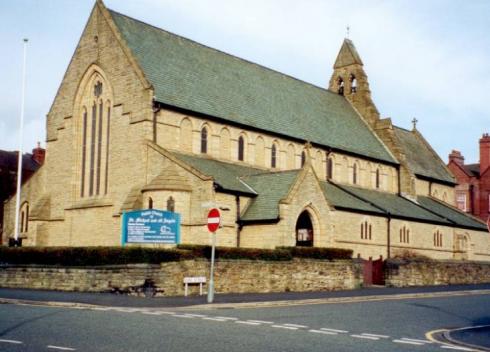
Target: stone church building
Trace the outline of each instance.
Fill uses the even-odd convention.
[[[218,245],[248,247],[307,246],[348,248],[364,257],[392,256],[409,252],[441,259],[461,258],[490,261],[490,240],[485,223],[458,210],[454,205],[455,180],[443,162],[416,128],[409,130],[394,126],[390,119],[382,119],[372,99],[363,63],[352,42],[345,38],[334,64],[329,86],[325,89],[208,47],[108,9],[97,0],[47,116],[47,149],[45,163],[22,189],[23,206],[30,206],[28,231],[22,233],[24,245],[51,246],[116,246],[121,244],[122,212],[150,208],[175,211],[182,215],[181,243],[210,244],[210,236],[206,228],[207,205],[216,204],[223,208],[223,226],[217,236]],[[13,198],[5,204],[6,231],[12,235],[15,203]]]

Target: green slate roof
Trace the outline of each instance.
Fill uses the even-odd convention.
[[[242,180],[252,187],[258,194],[258,196],[251,200],[251,202],[245,213],[240,219],[244,221],[271,220],[279,219],[279,203],[281,199],[285,198],[297,177],[300,170],[289,170],[291,171],[275,172],[245,177]]]
[[[427,222],[432,222],[450,225],[450,223],[442,218],[426,210],[415,203],[407,199],[396,194],[364,189],[356,187],[341,185],[340,187],[350,193],[371,203],[384,210],[385,213],[388,213],[392,216],[398,218],[404,218],[415,219]]]
[[[109,11],[117,27],[154,89],[155,99],[159,102],[172,106],[204,114],[265,131],[271,132],[392,163],[398,163],[362,120],[344,97],[275,71],[219,51],[128,17],[113,11]]]
[[[321,186],[323,190],[325,196],[329,204],[339,209],[344,209],[355,210],[364,212],[377,213],[381,215],[385,215],[385,212],[374,206],[365,201],[360,200],[359,198],[347,192],[340,187],[330,182],[320,181]]]
[[[419,196],[418,201],[422,206],[436,213],[445,218],[451,222],[465,228],[471,228],[478,229],[486,231],[488,227],[484,223],[470,216],[469,216],[455,208],[444,204],[439,201],[433,199],[429,197],[423,196]]]
[[[446,169],[444,164],[422,140],[416,132],[406,130],[395,126],[394,129],[395,134],[400,141],[400,145],[405,155],[410,168],[415,174],[455,184],[456,182],[454,178]]]
[[[223,162],[212,159],[173,152],[171,153],[180,160],[191,166],[206,176],[212,176],[216,184],[224,190],[244,193],[252,195],[256,194],[253,190],[240,180],[240,177],[253,174],[263,173],[264,170],[246,166]]]

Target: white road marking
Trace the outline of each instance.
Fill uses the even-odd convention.
[[[308,326],[295,324],[286,323],[282,325],[287,326],[301,328],[308,328]]]
[[[364,339],[375,340],[379,340],[379,337],[377,337],[361,335],[352,334],[351,336],[350,334],[351,337]]]
[[[384,338],[390,338],[390,336],[385,335],[373,334],[367,333],[363,333],[360,335],[373,337]]]
[[[0,342],[6,343],[17,344],[23,344],[23,342],[21,341],[16,340],[0,339]]]
[[[207,315],[198,314],[194,314],[186,313],[186,315],[195,317],[202,318],[207,317]]]
[[[467,351],[475,351],[473,350],[468,348],[455,346],[446,345],[442,345],[441,348],[448,349],[456,350]]]
[[[109,307],[97,307],[95,308],[91,308],[91,310],[98,311],[107,311],[113,309]]]
[[[239,320],[234,322],[240,324],[253,325],[261,325],[261,323],[249,321],[241,321]]]
[[[139,309],[135,308],[113,308],[113,310],[120,312],[131,313],[135,312],[140,311]]]
[[[280,325],[272,325],[272,327],[277,328],[279,328],[291,330],[297,330],[300,328],[290,326]]]
[[[333,329],[327,328],[321,328],[320,330],[333,332],[340,333],[348,333],[348,331],[342,330]]]
[[[50,349],[54,349],[68,351],[74,351],[77,349],[67,347],[57,346],[52,345],[48,345],[47,348]]]
[[[262,324],[273,324],[275,323],[270,321],[254,320],[247,320],[251,322],[256,322]]]
[[[184,314],[180,315],[182,314],[175,314],[172,316],[182,318],[189,318],[194,319],[195,317],[190,315]]]
[[[156,311],[160,314],[170,315],[174,315],[176,314],[175,312],[163,311]]]
[[[156,311],[143,311],[140,313],[144,314],[151,315],[162,315],[163,313]]]
[[[401,338],[401,340],[415,342],[417,342],[429,344],[433,343],[432,341],[428,340],[415,339],[409,338]]]
[[[405,340],[401,340],[397,339],[392,341],[395,343],[409,344],[414,345],[424,345],[425,343],[411,341]]]
[[[223,322],[228,320],[225,319],[215,318],[211,317],[205,317],[201,319],[205,320],[218,321]]]
[[[227,320],[238,320],[238,318],[232,317],[217,316],[214,318],[217,318]]]
[[[329,331],[317,330],[312,330],[314,329],[310,330],[309,331],[309,332],[322,334],[329,335],[338,335],[338,333]]]

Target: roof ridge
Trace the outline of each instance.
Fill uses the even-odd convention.
[[[310,86],[320,90],[324,92],[338,96],[342,99],[347,100],[345,97],[338,94],[327,89],[306,81],[263,65],[234,55],[226,52],[198,42],[194,40],[181,35],[177,34],[156,26],[130,16],[126,15],[114,10],[107,8],[108,11],[127,18],[158,30],[169,34],[187,41],[200,46],[239,60],[254,66],[270,71],[274,73]]]

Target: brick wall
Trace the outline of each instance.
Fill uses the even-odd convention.
[[[392,260],[387,262],[387,268],[385,274],[385,281],[387,286],[401,287],[414,286],[444,285],[451,284],[465,284],[490,283],[490,263],[486,262],[439,261],[410,261]]]
[[[208,276],[209,262],[205,260],[180,261],[182,262],[163,263],[159,265],[143,264],[91,267],[61,267],[32,265],[0,266],[0,287],[99,292],[115,290],[125,291],[129,288],[143,285],[146,279],[152,279],[157,289],[157,295],[172,296],[184,294],[183,278],[189,276]],[[294,260],[290,262],[267,262],[243,260],[223,261],[216,262],[215,273],[215,289],[217,293],[263,293],[268,292],[332,290],[351,289],[359,287],[362,281],[362,267],[355,261]],[[193,294],[198,294],[199,287],[194,285],[189,291]]]

